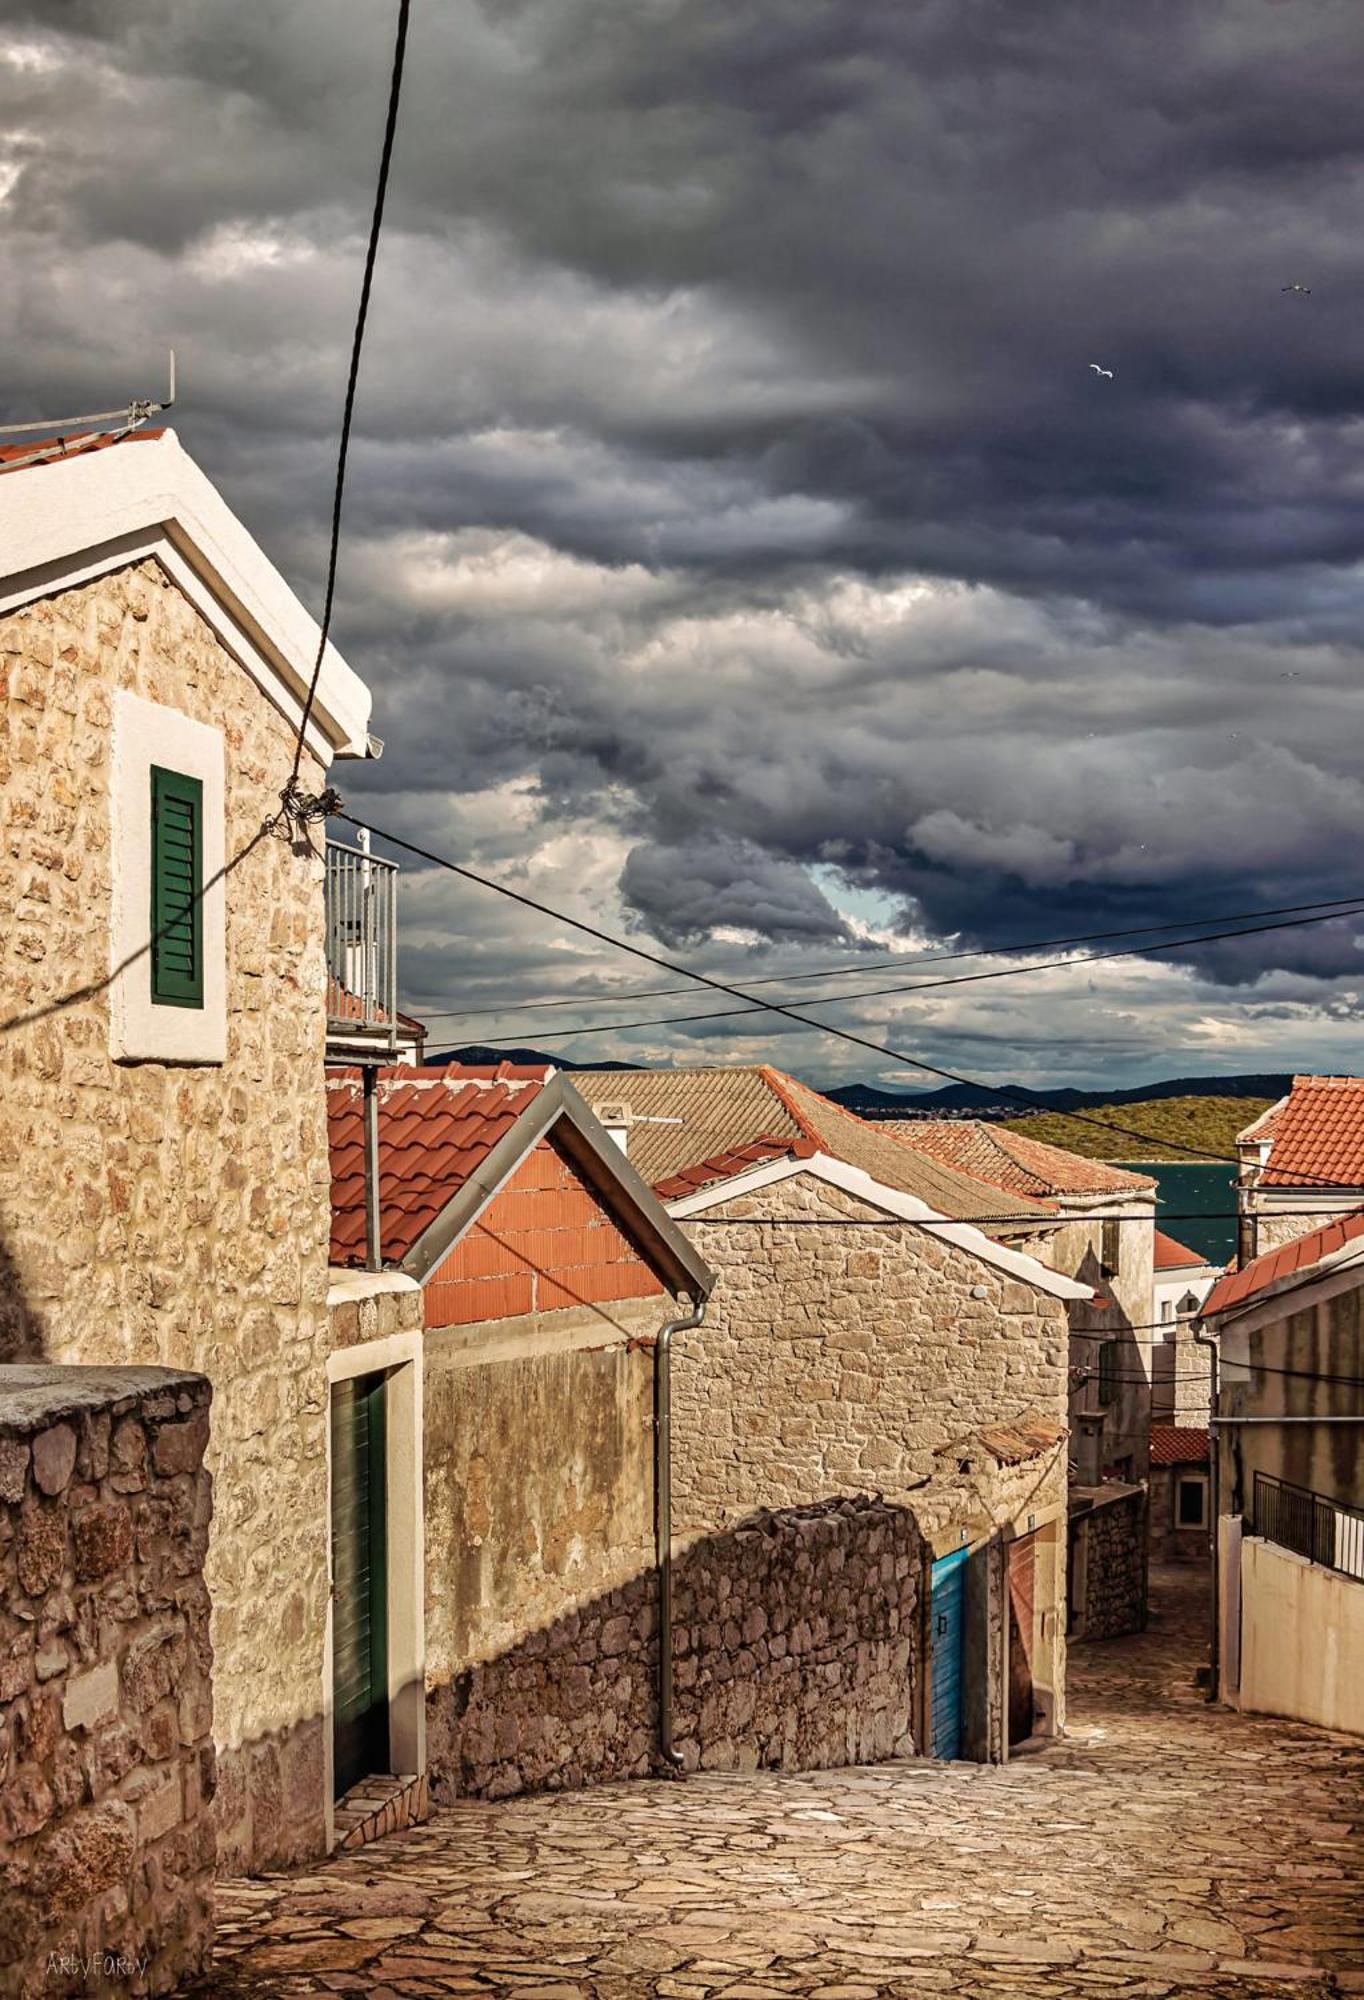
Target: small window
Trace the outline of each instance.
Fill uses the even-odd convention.
[[[1199,1528],[1207,1526],[1207,1480],[1200,1476],[1180,1478],[1177,1483],[1176,1512],[1177,1525],[1182,1528]]]
[[[1098,1352],[1098,1398],[1100,1405],[1110,1405],[1117,1397],[1120,1344],[1115,1341],[1105,1341],[1100,1344]]]
[[[151,769],[151,984],[153,1004],[202,1009],[204,1004],[203,928],[203,785],[199,779],[153,765]]]
[[[1161,1307],[1161,1317],[1163,1322],[1168,1322],[1173,1320],[1175,1316],[1175,1307],[1173,1302],[1169,1300],[1164,1300]]]
[[[1121,1221],[1115,1217],[1103,1220],[1101,1236],[1101,1260],[1105,1276],[1117,1276],[1120,1267],[1121,1247]]]

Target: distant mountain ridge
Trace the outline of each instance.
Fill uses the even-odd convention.
[[[428,1056],[427,1061],[432,1064],[462,1063],[474,1066],[494,1066],[503,1062],[533,1066],[548,1064],[566,1072],[582,1069],[594,1069],[606,1071],[628,1071],[640,1069],[641,1065],[603,1060],[590,1063],[576,1063],[557,1053],[550,1053],[530,1047],[468,1045]]]
[[[1265,1073],[1224,1076],[1179,1077],[1125,1089],[1082,1090],[1071,1086],[1042,1091],[1019,1085],[1007,1086],[1008,1094],[987,1086],[954,1083],[927,1093],[899,1093],[860,1083],[835,1087],[823,1094],[863,1117],[909,1119],[961,1115],[981,1118],[1026,1116],[1029,1105],[1039,1114],[1192,1097],[1277,1099],[1289,1090],[1292,1079],[1290,1074]]]

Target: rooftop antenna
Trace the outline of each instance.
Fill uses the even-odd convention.
[[[69,431],[83,426],[117,422],[119,426],[113,437],[119,439],[140,428],[152,415],[168,411],[176,401],[176,375],[175,352],[172,347],[168,352],[168,392],[164,400],[134,399],[125,407],[58,420],[41,420],[15,424],[0,424],[0,436],[17,435],[22,433],[47,432],[50,441],[25,456],[9,460],[6,469],[11,469],[51,455],[55,444],[65,449]]]

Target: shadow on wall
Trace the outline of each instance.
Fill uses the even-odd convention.
[[[1112,1365],[1112,1392],[1107,1402],[1102,1402],[1103,1383],[1097,1354],[1082,1361],[1082,1378],[1071,1375],[1072,1391],[1078,1388],[1085,1408],[1101,1406],[1104,1418],[1099,1461],[1085,1477],[1102,1476],[1110,1466],[1122,1477],[1144,1476],[1150,1415],[1149,1373],[1144,1356],[1151,1350],[1140,1345],[1143,1330],[1136,1327],[1124,1307],[1104,1289],[1110,1283],[1107,1268],[1090,1246],[1073,1276],[1091,1288],[1096,1298],[1102,1294],[1105,1302],[1073,1304],[1068,1318],[1071,1338],[1116,1345],[1117,1352]]]
[[[724,1532],[697,1541],[674,1556],[674,1741],[687,1770],[823,1769],[916,1754],[922,1675],[920,1623],[926,1550],[913,1515],[876,1497],[857,1496],[779,1512],[760,1511]],[[444,1803],[461,1796],[495,1797],[644,1776],[659,1769],[657,1577],[651,1568],[427,1694],[431,1795]]]
[[[0,1240],[0,1365],[43,1362],[48,1359],[43,1323],[40,1315],[31,1305],[14,1259],[7,1245]]]

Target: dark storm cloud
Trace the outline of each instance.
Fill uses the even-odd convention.
[[[774,940],[781,965],[843,933],[838,883],[920,932],[987,944],[1348,892],[1363,798],[1357,744],[1361,260],[1356,239],[1364,150],[1355,83],[1364,48],[1358,0],[1154,0],[1141,10],[997,0],[460,1],[418,10],[352,461],[337,637],[373,686],[386,761],[345,783],[401,833],[475,854],[676,945],[734,925]],[[166,0],[0,3],[0,210],[7,409],[58,414],[155,389],[167,343],[181,352],[181,435],[311,602],[318,596],[335,430],[383,108],[393,9],[311,0],[281,8],[177,6]],[[411,973],[429,1002],[467,976],[478,998],[581,985],[589,960],[546,953],[507,916],[413,883]],[[1282,965],[1342,1016],[1360,961],[1345,923],[1186,953],[1182,1008],[1161,1016],[1167,1046],[1224,1048],[1216,1005]],[[1099,1034],[1120,1066],[1137,1063],[1126,1000]],[[987,1030],[961,1012],[925,1028],[945,1049]],[[1061,1065],[1094,1061],[1086,1022],[1072,1017]],[[1026,1006],[1009,1004],[1013,1045],[1030,1046]]]

